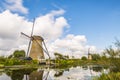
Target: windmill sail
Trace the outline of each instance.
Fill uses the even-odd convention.
[[[30,47],[31,43],[31,39],[30,39],[28,47],[27,54],[26,56],[28,57]]]
[[[30,38],[31,36],[29,43],[27,53],[27,57],[29,54],[30,48],[32,40],[33,31],[34,29],[35,20],[34,18],[32,29],[31,34]]]
[[[50,60],[50,56],[48,50],[44,41],[43,39],[43,44],[46,50],[46,53],[48,56]]]

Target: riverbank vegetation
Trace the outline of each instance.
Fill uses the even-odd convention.
[[[103,74],[99,77],[95,78],[95,80],[113,80],[114,77],[114,80],[116,80],[120,79],[120,52],[120,42],[119,40],[115,40],[117,41],[114,44],[114,46],[111,46],[105,49],[103,53],[100,54],[96,53],[91,53],[92,58],[91,60],[86,57],[88,56],[82,56],[81,59],[69,58],[69,56],[63,55],[59,53],[54,53],[55,57],[55,59],[52,59],[51,62],[54,63],[55,66],[53,67],[58,68],[66,68],[80,66],[84,66],[82,67],[92,65],[102,66],[103,68],[107,68],[111,71],[107,74]],[[20,66],[24,65],[26,67],[39,67],[38,62],[37,60],[31,60],[30,58],[28,59],[29,58],[26,59],[25,55],[25,51],[23,50],[17,50],[13,52],[13,54],[7,57],[1,56],[0,59],[0,68],[3,68],[11,66]]]
[[[108,57],[107,60],[108,63],[106,63],[110,66],[108,66],[110,71],[108,74],[103,74],[99,77],[98,77],[93,80],[120,80],[120,41],[118,40],[116,40],[116,42],[114,44],[115,47],[113,48],[111,45],[110,47],[105,49],[104,54]]]
[[[13,54],[7,57],[1,56],[0,59],[0,68],[8,67],[9,65],[9,67],[12,66],[10,67],[21,65],[19,66],[23,66],[23,65],[27,67],[33,66],[31,67],[35,66],[35,68],[37,64],[38,66],[38,61],[36,60],[26,60],[25,55],[25,51],[23,50],[19,50],[21,51],[17,50],[13,52]]]

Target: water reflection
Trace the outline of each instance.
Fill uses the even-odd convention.
[[[89,65],[85,65],[81,67],[85,70],[90,69],[88,70],[92,70],[96,72],[101,72],[104,68],[102,66],[98,65],[91,65],[87,66]]]
[[[29,80],[43,80],[43,74],[44,70],[39,70],[41,71],[33,71],[29,76]]]
[[[35,70],[38,70],[36,69],[18,69],[16,70],[5,70],[6,75],[12,78],[10,79],[13,80],[23,80],[24,77],[26,77],[26,80],[28,80],[28,75],[29,77],[31,73]]]
[[[44,70],[30,69],[19,69],[17,70],[11,70],[5,71],[6,75],[10,77],[11,79],[9,80],[47,80],[48,74],[49,76],[49,70],[43,77],[44,71]],[[2,75],[2,74],[1,73],[1,75]]]
[[[64,70],[60,70],[56,71],[57,72],[53,75],[56,77],[59,77],[63,75]]]
[[[103,69],[103,67],[99,66],[97,67],[92,67],[92,70],[96,72],[101,72]]]
[[[89,69],[88,68],[88,67],[89,66],[85,65],[81,67],[85,70]]]
[[[92,80],[92,77],[97,76],[98,76],[102,73],[98,71],[102,71],[102,67],[97,67],[97,68],[89,66],[84,66],[82,67],[72,67],[68,69],[24,69],[10,70],[6,70],[3,72],[2,73],[1,71],[0,80]]]

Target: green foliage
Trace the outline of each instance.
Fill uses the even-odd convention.
[[[63,57],[67,58],[65,59],[69,59],[69,56],[67,55]]]
[[[38,64],[38,60],[32,60],[32,64]]]
[[[6,59],[6,57],[5,59],[2,55],[0,58],[0,64],[4,64],[4,63]]]
[[[58,59],[68,59],[69,57],[70,56],[65,56],[59,53],[55,52],[54,54],[57,60]]]
[[[98,54],[91,54],[92,56],[92,60],[95,60],[96,61],[101,59],[101,56]]]
[[[18,51],[20,50],[16,50],[16,52],[15,50],[13,54],[14,58],[18,58],[25,57],[25,51],[23,50]]]
[[[22,80],[24,77],[24,75],[22,71],[18,70],[13,70],[11,75],[11,79],[14,80]],[[22,74],[21,75],[21,73],[22,73]]]
[[[18,65],[34,65],[38,64],[38,61],[36,60],[21,60],[16,58],[12,58],[10,59],[6,59],[6,61],[4,63],[5,66],[9,66]]]
[[[8,58],[9,59],[13,57],[13,55],[9,55]]]
[[[112,72],[120,72],[120,66],[119,68],[120,64],[120,56],[119,58],[120,54],[120,42],[118,41],[116,41],[114,45],[117,47],[115,48],[110,47],[105,49],[104,53],[110,56],[109,57],[108,60],[109,58],[110,70]]]
[[[3,64],[6,66],[18,65],[22,65],[23,63],[23,61],[18,59],[12,58],[14,59],[6,59],[5,63]]]
[[[82,60],[78,59],[70,59],[66,60],[62,59],[57,60],[55,61],[56,65],[56,67],[61,68],[66,68],[71,67],[80,66],[82,64]]]
[[[110,59],[108,58],[104,55],[102,55],[100,60],[96,61],[98,63],[95,63],[103,66],[107,68],[110,66]]]
[[[93,80],[120,80],[120,73],[110,73],[108,74],[103,74],[99,77],[94,78]]]
[[[110,61],[111,63],[110,71],[113,72],[120,72],[120,59],[118,58],[114,58]]]
[[[63,57],[63,55],[59,53],[55,52],[54,55],[55,55],[57,59],[62,59]]]
[[[81,60],[87,60],[87,57],[83,56],[82,56]]]
[[[112,47],[108,47],[110,48],[106,48],[104,54],[105,52],[108,56],[109,55],[110,58],[114,58],[118,56],[118,51],[113,49]]]
[[[103,60],[107,60],[108,58],[104,55],[102,55],[101,58]]]
[[[120,48],[120,42],[117,38],[114,44],[119,50]]]

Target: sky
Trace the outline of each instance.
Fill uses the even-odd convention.
[[[73,55],[76,57],[80,57],[84,55],[87,55],[88,48],[90,48],[91,53],[97,53],[112,45],[115,40],[115,37],[119,39],[120,31],[120,4],[119,6],[120,0],[0,0],[0,55],[4,55],[4,56],[12,54],[14,50],[21,49],[27,50],[29,39],[21,35],[20,32],[23,32],[29,35],[31,31],[32,27],[33,19],[36,18],[35,25],[34,35],[39,35],[43,37],[44,38],[51,56],[54,56],[54,52],[58,52],[63,54],[64,55]]]

